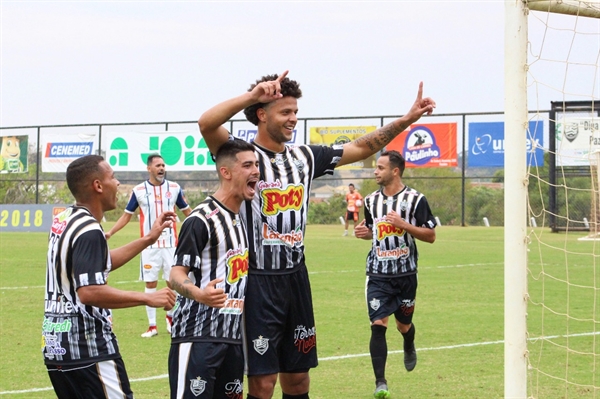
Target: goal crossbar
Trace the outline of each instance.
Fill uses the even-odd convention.
[[[571,15],[596,18],[600,18],[600,1],[589,1],[567,0],[525,0],[528,9],[530,10]]]

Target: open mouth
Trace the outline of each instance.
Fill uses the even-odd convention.
[[[257,179],[253,179],[248,181],[247,186],[252,196],[254,196],[254,195],[256,191],[256,185],[258,181]]]

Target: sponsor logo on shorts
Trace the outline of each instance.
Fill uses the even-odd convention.
[[[257,337],[259,338],[253,340],[253,344],[255,351],[261,355],[263,355],[268,350],[269,346],[269,339],[262,336]]]
[[[316,332],[315,327],[309,328],[302,325],[298,325],[295,330],[294,335],[294,344],[298,349],[298,351],[305,354],[311,351],[316,345]]]
[[[235,379],[235,380],[226,384],[225,385],[225,394],[227,398],[236,399],[243,399],[243,384],[239,379]]]
[[[146,270],[150,270],[152,269],[152,265],[148,264],[144,264],[143,267]]]
[[[370,307],[375,311],[377,311],[380,307],[381,304],[379,299],[373,298],[369,303]]]
[[[400,306],[400,310],[401,310],[403,315],[408,316],[409,316],[414,313],[415,301],[415,300],[404,299],[401,304]]]
[[[203,379],[199,376],[194,379],[190,380],[190,389],[192,393],[196,396],[197,396],[201,395],[204,391],[206,387],[206,383],[207,381]]]

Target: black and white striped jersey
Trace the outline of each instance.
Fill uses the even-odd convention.
[[[312,180],[326,174],[332,174],[343,153],[342,146],[325,146],[301,145],[295,146],[287,145],[282,153],[274,153],[254,143],[255,153],[259,162],[260,178],[257,184],[257,193],[252,201],[247,201],[242,207],[241,214],[248,228],[250,251],[250,266],[252,273],[273,274],[282,274],[294,272],[305,264],[304,251],[304,239]]]
[[[172,343],[201,341],[220,342],[241,344],[242,328],[242,317],[247,281],[249,252],[246,229],[239,216],[229,210],[213,197],[209,197],[199,204],[183,222],[175,255],[174,267],[183,266],[190,268],[188,275],[197,287],[204,288],[212,280],[219,278],[225,280],[216,286],[222,288],[228,296],[225,307],[218,309],[178,295],[176,307],[173,315],[172,334]]]
[[[78,297],[77,289],[84,286],[106,284],[111,267],[110,255],[104,233],[99,223],[86,208],[73,206],[53,218],[48,244],[44,322],[42,328],[42,352],[47,365],[77,365],[119,358],[119,349],[111,324],[111,310],[83,304]]]
[[[415,238],[404,230],[396,227],[385,220],[385,216],[392,210],[399,214],[403,219],[414,226],[431,228],[435,228],[436,222],[425,196],[417,191],[405,186],[403,190],[392,196],[386,196],[381,189],[371,194],[364,199],[366,225],[373,230],[373,246],[367,257],[366,272],[368,276],[397,276],[415,274],[417,270],[418,254]]]

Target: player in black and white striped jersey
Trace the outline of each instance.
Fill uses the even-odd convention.
[[[375,398],[386,399],[390,396],[385,377],[385,367],[387,356],[386,334],[389,316],[394,313],[397,328],[404,338],[404,362],[407,370],[411,371],[416,367],[417,358],[414,344],[415,328],[412,320],[414,311],[417,286],[417,270],[418,254],[416,240],[433,243],[436,237],[435,230],[436,222],[425,196],[421,193],[403,184],[402,177],[405,167],[405,161],[401,154],[396,151],[382,152],[377,162],[374,176],[381,188],[365,198],[364,203],[365,218],[355,229],[356,238],[372,240],[373,246],[367,257],[366,270],[367,278],[366,287],[366,296],[371,328],[370,352],[376,381]]]
[[[250,246],[250,264],[246,308],[246,336],[249,388],[248,398],[271,398],[278,378],[281,385],[284,399],[309,399],[309,369],[317,366],[316,333],[310,286],[304,256],[304,238],[312,180],[326,174],[332,174],[335,167],[365,159],[381,149],[425,113],[432,113],[436,103],[429,98],[422,98],[422,83],[419,87],[417,99],[406,115],[371,133],[352,142],[331,147],[308,145],[285,145],[291,140],[297,121],[297,99],[303,96],[298,83],[288,78],[286,70],[282,75],[270,75],[262,77],[245,93],[217,105],[204,113],[199,120],[200,131],[213,155],[225,143],[232,138],[224,125],[230,118],[243,110],[248,120],[257,126],[258,132],[253,143],[259,160],[260,177],[255,198],[242,207],[242,215],[247,223]]]
[[[76,201],[75,205],[68,208],[53,219],[48,246],[44,321],[42,328],[42,351],[51,382],[58,398],[133,398],[125,368],[112,327],[111,309],[144,305],[171,309],[175,303],[175,294],[167,288],[151,294],[119,290],[106,285],[109,273],[123,265],[160,237],[163,230],[170,227],[176,216],[174,212],[165,212],[156,220],[148,234],[122,247],[110,251],[100,222],[105,212],[116,208],[119,182],[108,164],[101,156],[89,155],[77,159],[68,166],[66,174],[67,184]]]
[[[216,155],[216,164],[220,182],[220,188],[195,208],[183,223],[171,273],[171,286],[180,293],[173,316],[172,335],[172,344],[169,356],[169,376],[172,399],[196,398],[205,399],[215,399],[242,398],[244,362],[242,344],[242,319],[247,282],[249,255],[247,233],[244,225],[238,215],[242,201],[253,199],[259,175],[257,159],[252,145],[238,139],[222,145]]]

